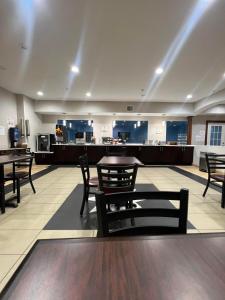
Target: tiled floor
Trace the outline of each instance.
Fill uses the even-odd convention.
[[[81,174],[79,168],[71,168],[63,167],[57,169],[38,179],[34,182],[37,193],[34,195],[29,184],[22,187],[22,200],[20,206],[15,209],[8,208],[6,213],[0,216],[0,291],[4,287],[7,282],[37,239],[88,237],[96,236],[96,230],[44,231],[42,230],[52,216],[59,208],[76,185],[82,182]],[[189,230],[188,233],[225,232],[225,209],[220,208],[221,193],[209,188],[206,198],[201,197],[205,186],[168,168],[164,167],[154,167],[152,168],[142,168],[138,170],[137,183],[152,183],[160,190],[178,190],[183,187],[188,188],[190,193],[188,219],[195,226],[196,230]],[[196,167],[191,166],[182,168],[199,176],[206,177],[206,174],[198,171]],[[34,166],[34,172],[41,170],[45,167]],[[91,176],[97,175],[95,169],[91,169]]]

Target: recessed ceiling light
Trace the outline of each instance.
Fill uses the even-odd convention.
[[[87,92],[86,95],[86,97],[91,97],[93,95],[89,92]]]
[[[225,72],[223,75],[224,79],[225,77]]]
[[[81,71],[79,69],[76,65],[72,65],[71,67],[71,71],[74,73],[78,73],[77,74]]]
[[[160,67],[156,69],[155,72],[158,76],[159,75],[163,73],[164,72],[163,68]]]
[[[188,94],[186,98],[188,99],[192,99],[193,98],[192,94]]]
[[[39,96],[43,96],[45,94],[41,91],[38,91],[37,94]]]

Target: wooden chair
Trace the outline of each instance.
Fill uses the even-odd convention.
[[[134,191],[135,185],[138,166],[136,165],[112,166],[106,165],[100,164],[102,165],[97,165],[98,178],[99,182],[99,190],[107,194],[123,192]],[[132,202],[126,201],[121,206],[132,207]],[[121,208],[117,205],[117,209]],[[110,206],[108,206],[108,209],[110,209]]]
[[[210,154],[206,153],[206,160],[208,176],[208,179],[205,190],[204,191],[203,196],[204,198],[206,194],[210,184],[214,185],[218,187],[222,188],[222,192],[221,205],[222,208],[225,208],[225,173],[224,173],[220,172],[222,173],[217,172],[220,171],[224,170],[224,172],[225,172],[225,155],[214,154]],[[218,183],[222,183],[222,187],[221,185],[218,185]]]
[[[96,193],[96,199],[98,223],[98,237],[117,236],[140,235],[154,235],[177,234],[186,234],[188,205],[188,190],[182,188],[179,192],[168,192],[164,191],[156,192],[131,192],[111,194],[106,195],[102,192]],[[172,200],[176,200],[180,202],[180,209],[172,208],[130,208],[125,210],[113,211],[108,211],[105,204],[116,203],[119,205],[125,201],[141,200],[149,201],[157,199],[167,201]],[[147,226],[132,226],[110,230],[110,225],[111,223],[119,220],[143,218],[144,217],[150,217],[171,218],[176,218],[178,221],[178,227],[168,226],[164,224],[155,226],[151,225]]]
[[[80,215],[82,216],[86,201],[87,203],[88,201],[89,194],[93,194],[95,193],[90,190],[92,188],[98,187],[98,178],[96,177],[90,177],[90,172],[89,167],[87,154],[79,157],[79,161],[83,179],[83,187],[84,185],[83,192],[83,198],[80,211]]]
[[[13,191],[15,194],[16,187],[16,183],[18,189],[18,184],[20,185],[21,180],[28,179],[32,188],[33,192],[36,193],[32,180],[32,172],[33,158],[34,158],[33,154],[29,156],[24,160],[19,162],[13,163],[13,172],[6,174],[5,179],[6,180],[12,180],[13,182]],[[16,170],[20,168],[24,168],[21,170]]]

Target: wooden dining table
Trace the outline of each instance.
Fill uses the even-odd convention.
[[[143,163],[135,157],[131,156],[103,156],[102,159],[96,164],[101,164],[114,166],[123,165],[130,165],[137,164],[139,166],[143,166]]]
[[[225,233],[219,234],[196,234],[152,237],[131,237],[99,239],[101,238],[77,239],[45,240],[37,241],[31,250],[3,291],[0,297],[2,299],[22,300],[26,299],[39,300],[75,300],[88,300],[92,299],[103,300],[178,300],[203,300],[224,300],[225,294]]]
[[[8,164],[11,164],[15,162],[26,160],[28,157],[28,155],[15,155],[11,154],[13,155],[0,155],[0,200],[1,212],[4,213],[5,213],[5,207],[8,206],[12,206],[12,205],[11,201],[5,201],[5,190],[4,186],[5,182],[4,177],[5,177],[4,172],[4,166]],[[13,204],[13,206],[18,206],[15,204]]]

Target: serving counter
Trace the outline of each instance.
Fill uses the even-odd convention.
[[[90,164],[96,164],[103,156],[108,155],[115,155],[134,156],[138,158],[143,164],[150,165],[191,165],[193,161],[193,154],[194,146],[183,146],[167,145],[157,146],[137,144],[113,145],[109,145],[99,144],[95,145],[91,144],[84,144],[80,145],[76,144],[53,144],[52,147],[52,152],[47,153],[37,152],[35,155],[37,164],[78,164],[78,159],[80,155],[87,154],[89,159]]]

